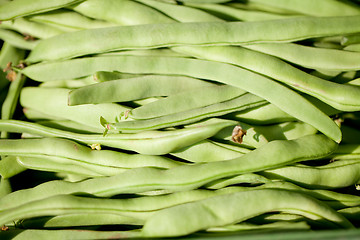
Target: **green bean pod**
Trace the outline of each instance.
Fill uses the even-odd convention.
[[[356,22],[360,21],[360,16],[351,16],[347,17],[326,17],[322,18],[310,17],[302,17],[296,18],[266,21],[250,22],[224,22],[180,23],[165,23],[153,24],[150,28],[148,24],[132,26],[126,26],[86,30],[70,33],[62,34],[53,38],[44,40],[39,43],[26,60],[29,63],[70,58],[94,53],[98,53],[124,49],[138,49],[185,45],[234,45],[264,42],[288,42],[317,37],[355,33],[360,31],[360,27]],[[296,26],[310,26],[312,27],[300,28]]]
[[[103,167],[127,169],[131,168],[144,167],[169,168],[182,165],[181,163],[161,156],[144,155],[123,153],[119,151],[107,150],[95,150],[66,139],[54,138],[41,138],[37,139],[6,139],[0,140],[0,155],[6,155],[32,157],[46,157],[51,156],[68,159],[73,161],[73,164],[83,166],[90,165],[94,165],[94,169]]]
[[[91,104],[115,102],[125,102],[157,96],[166,96],[195,88],[206,88],[208,86],[213,86],[214,84],[201,80],[188,77],[176,76],[146,75],[148,76],[136,77],[128,79],[113,80],[94,84],[73,90],[69,92],[68,101],[68,105],[71,106],[83,104]]]
[[[183,129],[163,131],[146,131],[136,134],[122,134],[110,133],[105,136],[101,134],[83,134],[65,131],[40,125],[35,123],[27,122],[16,120],[0,120],[0,130],[11,132],[23,133],[23,132],[45,137],[57,137],[69,139],[91,145],[92,144],[98,144],[110,147],[132,151],[143,154],[152,155],[158,155],[167,154],[213,136],[215,134],[219,131],[228,126],[232,126],[236,125],[236,122],[228,120],[216,119],[212,119],[188,126]]]
[[[308,187],[309,188],[313,188],[330,189],[347,187],[356,184],[360,182],[360,161],[357,159],[351,159],[347,160],[342,160],[333,162],[326,165],[315,167],[307,166],[303,165],[287,166],[279,169],[267,170],[261,174],[269,178],[285,179],[288,181],[293,182],[299,185]]]
[[[260,73],[286,84],[295,89],[310,95],[341,111],[358,111],[360,108],[360,99],[357,97],[360,93],[360,88],[355,86],[340,84],[324,80],[308,74],[274,57],[250,50],[250,51],[243,48],[235,47],[176,47],[175,50],[208,60],[219,61],[227,63],[235,64],[241,67]],[[268,64],[260,64],[265,62]],[[327,92],[323,90],[327,88]]]
[[[287,43],[264,43],[260,44],[256,44],[243,46],[247,48],[274,56],[307,68],[314,69],[330,70],[347,71],[360,70],[360,64],[358,63],[360,60],[360,53],[341,50],[333,49],[327,49],[315,47],[304,46],[299,44]]]
[[[16,175],[26,170],[27,169],[17,162],[17,160],[15,156],[7,156],[2,158],[0,162],[0,174],[3,179],[7,179]]]
[[[146,221],[142,230],[143,236],[150,237],[168,237],[181,236],[212,227],[220,226],[243,221],[254,216],[273,211],[281,211],[295,213],[299,214],[311,219],[316,220],[323,218],[334,224],[334,227],[341,228],[354,228],[350,222],[334,210],[318,201],[305,195],[284,190],[266,189],[261,190],[248,191],[213,197],[203,200],[172,207],[157,212]]]
[[[145,119],[141,120],[123,121],[108,124],[108,129],[113,129],[120,132],[129,133],[147,130],[158,129],[188,124],[197,122],[206,119],[213,117],[218,117],[226,114],[231,112],[244,110],[262,105],[267,102],[266,101],[254,95],[249,93],[244,94],[232,99],[218,103],[212,104],[207,106],[199,107],[185,111],[175,112],[175,113],[162,116],[154,118]],[[241,89],[240,92],[244,92]]]
[[[109,57],[83,58],[52,63],[38,64],[27,67],[21,72],[29,77],[36,80],[63,79],[68,79],[81,77],[91,75],[98,71],[119,71],[131,73],[147,73],[166,74],[185,75],[202,79],[214,80],[223,83],[240,88],[265,99],[274,104],[285,112],[313,126],[339,143],[341,139],[341,132],[338,126],[326,115],[298,94],[264,76],[259,75],[228,64],[210,61],[181,58],[167,57],[145,57],[123,56],[113,56]],[[272,92],[267,90],[272,88]],[[295,104],[298,108],[294,108]],[[302,109],[301,113],[298,109]]]
[[[182,191],[195,189],[217,179],[248,173],[281,167],[296,162],[312,159],[318,159],[330,154],[336,149],[337,144],[324,135],[311,135],[294,140],[283,140],[273,141],[241,157],[230,160],[191,165],[186,165],[164,170],[153,168],[135,168],[114,176],[90,179],[79,182],[52,181],[41,184],[35,187],[14,192],[0,199],[0,211],[18,206],[28,202],[41,199],[60,194],[70,194],[79,192],[86,193],[101,197],[108,197],[123,193],[139,193],[148,191],[159,190]]]

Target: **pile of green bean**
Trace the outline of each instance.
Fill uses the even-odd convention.
[[[197,239],[253,239],[259,237],[270,239],[306,237],[328,239],[334,236],[353,237],[360,234],[360,4],[357,0],[246,0],[35,0],[0,0],[0,68],[0,103],[1,107],[0,132],[0,239],[98,239],[183,237]]]

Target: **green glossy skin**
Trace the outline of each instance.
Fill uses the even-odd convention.
[[[305,99],[293,91],[282,85],[265,77],[243,69],[227,64],[217,62],[182,58],[166,57],[145,57],[123,56],[113,56],[110,57],[84,58],[51,63],[38,64],[27,67],[21,72],[33,79],[42,81],[53,79],[68,79],[81,77],[91,75],[98,71],[119,71],[131,73],[144,73],[167,74],[185,75],[197,78],[213,80],[243,89],[249,92],[259,96],[272,103],[288,114],[296,118],[313,126],[339,143],[341,139],[341,133],[339,128],[331,119]],[[272,88],[272,92],[267,90]],[[302,108],[302,112],[297,110]],[[297,108],[292,107],[297,105]]]
[[[166,23],[174,21],[169,17],[154,9],[146,6],[135,1],[123,0],[88,0],[75,5],[71,6],[71,9],[84,15],[93,18],[104,20],[121,25],[138,25],[143,24]]]
[[[0,14],[0,20],[8,20],[29,15],[48,11],[64,7],[72,4],[78,2],[83,1],[81,0],[59,0],[55,1],[39,0],[32,0],[32,4],[28,4],[28,0],[15,0],[17,1],[12,1],[2,5],[1,7]]]
[[[281,211],[300,214],[308,218],[316,220],[320,216],[341,228],[353,228],[352,224],[341,215],[326,205],[311,198],[305,195],[289,191],[269,189],[242,192],[209,198],[204,200],[172,207],[159,211],[153,215],[146,221],[142,230],[143,235],[147,237],[165,237],[182,236],[204,229],[240,222],[263,213],[274,211]],[[264,199],[271,199],[271,201],[264,201]],[[188,221],[182,221],[185,217]]]
[[[314,1],[310,0],[296,0],[291,2],[284,0],[250,0],[250,2],[267,5],[277,8],[292,12],[300,13],[305,15],[320,16],[343,16],[360,15],[360,9],[356,5],[352,5],[344,2],[333,0]]]
[[[59,35],[59,36],[41,41],[37,47],[32,51],[27,59],[28,63],[50,60],[55,60],[75,57],[89,54],[106,52],[123,49],[141,49],[185,45],[234,45],[264,42],[288,42],[317,37],[332,35],[350,34],[360,31],[360,27],[357,23],[360,19],[359,15],[349,17],[332,17],[326,18],[306,17],[277,20],[253,22],[215,22],[193,23],[169,23],[146,25],[127,26],[87,30]],[[307,26],[301,28],[296,26]]]
[[[241,157],[230,160],[192,165],[186,165],[164,170],[152,168],[141,168],[131,169],[121,174],[114,176],[90,179],[79,182],[52,181],[41,184],[35,187],[14,192],[0,199],[0,210],[11,208],[24,204],[25,202],[37,200],[60,194],[69,194],[78,192],[87,193],[101,197],[108,197],[123,193],[138,193],[160,189],[174,191],[182,191],[195,189],[217,179],[269,169],[276,168],[301,161],[321,158],[332,153],[337,147],[336,143],[323,135],[311,135],[295,140],[285,140],[273,141]]]
[[[175,112],[175,113],[158,117],[141,120],[125,121],[121,121],[109,124],[109,128],[114,129],[121,132],[128,133],[136,132],[155,129],[159,129],[194,123],[202,120],[207,119],[214,117],[218,117],[231,112],[244,110],[262,105],[266,103],[266,101],[252,94],[247,93],[245,94],[230,100],[206,106],[196,108],[185,111]]]
[[[98,144],[110,147],[132,151],[143,154],[152,155],[161,155],[170,153],[191,145],[208,138],[214,135],[221,130],[229,126],[235,126],[236,122],[228,120],[212,119],[196,124],[187,126],[186,128],[177,130],[161,131],[146,131],[135,134],[122,134],[110,133],[105,136],[101,134],[83,134],[65,131],[40,125],[35,123],[27,122],[16,120],[0,120],[0,130],[4,130],[11,132],[23,133],[23,132],[45,137],[57,137],[69,139],[81,142],[85,144]]]
[[[165,76],[149,75],[147,76],[139,77],[127,79],[113,80],[99,83],[73,90],[69,93],[68,100],[68,105],[73,106],[72,105],[105,103],[116,102],[124,102],[142,99],[157,96],[167,96],[195,88],[199,88],[203,89],[210,86],[214,86],[214,84],[204,81],[192,78],[179,76]]]
[[[113,103],[108,103],[93,105],[68,106],[67,101],[70,90],[59,88],[49,88],[27,87],[22,89],[20,96],[20,104],[25,108],[30,108],[46,114],[61,118],[70,120],[92,127],[100,129],[102,128],[99,121],[101,116],[108,119],[116,120],[120,113],[130,109],[131,108]]]
[[[7,179],[16,175],[26,170],[26,168],[19,164],[17,161],[15,156],[8,156],[4,157],[4,155],[1,159],[0,164],[0,174],[3,179]]]
[[[346,46],[353,44],[356,44],[360,43],[360,35],[358,34],[353,34],[355,35],[350,35],[342,37],[341,41],[341,45]]]
[[[360,100],[358,97],[360,93],[360,87],[348,85],[340,84],[333,82],[324,80],[306,73],[274,57],[264,54],[238,47],[200,47],[196,48],[192,47],[176,47],[175,50],[200,58],[208,60],[219,61],[227,63],[235,64],[239,66],[267,76],[286,84],[290,87],[310,95],[317,98],[333,107],[342,111],[358,111],[360,108]],[[281,51],[286,51],[286,49],[281,49]],[[257,48],[255,44],[249,47],[254,46]],[[261,64],[265,62],[268,64]],[[260,46],[263,44],[257,44]]]
[[[356,71],[360,69],[360,53],[346,51],[334,49],[328,49],[305,46],[299,44],[285,43],[278,44],[270,43],[262,43],[264,44],[248,45],[244,46],[250,49],[268,54],[285,60],[307,68],[314,69],[330,70],[341,71]]]
[[[309,188],[315,188],[330,189],[341,188],[351,186],[360,182],[360,161],[357,159],[351,159],[347,160],[336,161],[323,166],[315,167],[304,166],[304,165],[289,166],[282,168],[272,170],[268,170],[263,173],[264,176],[272,178],[285,179],[288,181],[293,182],[299,185],[308,187]]]

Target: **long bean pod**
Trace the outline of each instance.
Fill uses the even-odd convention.
[[[194,23],[172,23],[154,24],[150,27],[146,25],[127,26],[108,28],[86,30],[70,33],[63,34],[40,42],[38,46],[32,51],[26,61],[32,63],[41,61],[63,59],[95,53],[107,52],[121,49],[154,48],[170,46],[189,45],[233,45],[262,42],[287,42],[300,40],[310,38],[332,35],[349,34],[359,32],[360,28],[356,23],[360,18],[359,16],[351,16],[349,17],[330,17],[326,18],[306,17],[258,22],[216,22]],[[307,27],[298,28],[297,26],[311,26],[311,28]],[[284,31],[279,31],[279,29],[284,29]],[[64,47],[59,48],[60,45]]]
[[[27,67],[21,72],[33,79],[41,80],[58,79],[65,78],[65,79],[81,77],[90,75],[98,71],[118,71],[134,73],[147,73],[168,74],[185,75],[197,78],[213,80],[243,89],[261,97],[274,104],[282,110],[291,115],[313,126],[336,141],[340,142],[341,138],[341,132],[337,125],[321,111],[299,95],[285,87],[267,78],[231,65],[217,62],[181,58],[167,57],[144,57],[122,56],[114,56],[110,57],[84,58],[52,63],[38,64]],[[267,90],[272,88],[272,92]],[[63,73],[66,68],[66,74]],[[298,109],[302,109],[301,113]],[[292,107],[297,105],[297,108]],[[48,75],[52,72],[51,76]]]
[[[164,170],[152,168],[141,168],[131,169],[121,174],[114,176],[90,179],[79,182],[52,181],[41,184],[33,188],[17,191],[0,199],[0,211],[20,205],[26,202],[41,199],[60,194],[68,194],[80,192],[104,197],[124,193],[138,193],[146,191],[157,190],[162,189],[174,191],[182,191],[195,189],[207,183],[221,178],[228,177],[244,173],[254,172],[283,166],[288,164],[305,160],[321,158],[330,154],[336,149],[337,145],[334,141],[323,135],[310,135],[294,140],[283,140],[273,141],[241,157],[224,161],[199,164],[190,166],[186,165]],[[255,161],[260,158],[262,161]]]

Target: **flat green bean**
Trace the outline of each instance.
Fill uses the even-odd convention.
[[[264,43],[260,44],[247,45],[244,47],[274,56],[307,68],[316,69],[330,70],[347,71],[356,71],[360,69],[360,64],[358,63],[360,60],[360,53],[334,49],[327,49],[314,47],[304,46],[299,44],[287,43]]]
[[[37,139],[4,139],[0,140],[0,154],[4,155],[38,157],[46,158],[48,156],[52,156],[72,160],[73,164],[84,166],[91,165],[98,166],[99,168],[103,167],[128,169],[129,168],[146,167],[169,168],[182,165],[181,163],[162,156],[131,154],[123,153],[119,151],[107,150],[94,150],[89,147],[81,145],[73,141],[57,138],[41,138]]]
[[[157,10],[144,5],[134,1],[124,0],[87,0],[75,5],[71,6],[71,9],[84,15],[93,18],[104,20],[115,23],[121,25],[128,25],[149,24],[165,22],[171,22],[174,20],[167,16]]]
[[[153,215],[146,221],[142,230],[143,236],[150,237],[168,237],[181,236],[212,227],[215,227],[243,221],[254,216],[271,211],[281,211],[294,213],[295,212],[308,218],[315,220],[323,218],[333,223],[334,227],[343,228],[354,228],[351,223],[335,211],[326,205],[311,198],[306,195],[283,190],[267,189],[262,190],[248,191],[219,196],[214,197],[199,201],[180,205],[161,210]],[[264,199],[270,199],[265,202]],[[182,219],[188,219],[184,222]]]
[[[206,121],[188,126],[183,129],[163,131],[147,131],[136,134],[115,134],[110,133],[105,136],[101,134],[82,134],[60,130],[44,126],[34,123],[16,120],[0,120],[0,130],[4,130],[11,132],[24,133],[22,132],[48,137],[57,137],[70,139],[81,142],[85,144],[100,144],[105,146],[137,152],[142,154],[157,155],[167,154],[213,136],[215,134],[219,131],[228,126],[234,126],[236,122],[227,120],[215,119],[211,119]]]
[[[199,89],[190,89],[186,91],[168,96],[167,98],[159,99],[159,100],[131,110],[130,113],[131,117],[135,119],[145,119],[154,118],[185,111],[189,110],[208,106],[214,104],[230,100],[240,96],[246,94],[246,91],[238,88],[227,85],[215,85],[217,86],[203,87],[200,92]]]
[[[219,61],[227,63],[235,64],[241,67],[260,73],[286,84],[291,87],[317,98],[335,108],[344,111],[358,111],[360,108],[360,99],[357,97],[360,93],[360,87],[339,84],[321,79],[306,73],[274,57],[242,48],[236,47],[178,47],[177,50],[198,57],[208,60]],[[268,64],[260,64],[265,62]]]
[[[62,130],[70,132],[79,133],[90,134],[99,133],[97,134],[103,133],[103,130],[99,130],[98,128],[94,128],[86,126],[82,124],[69,120],[49,120],[37,119],[37,123],[44,126],[48,127]]]
[[[74,3],[82,1],[83,0],[60,0],[56,1],[38,0],[32,0],[32,4],[28,4],[28,0],[18,0],[14,1],[11,1],[7,3],[2,5],[0,12],[0,20],[10,20],[19,17],[21,17],[29,15],[48,11],[64,7]]]
[[[282,110],[287,113],[306,123],[310,124],[336,141],[340,142],[341,138],[341,132],[337,125],[326,115],[298,94],[279,84],[267,78],[232,65],[210,61],[170,57],[156,57],[113,56],[109,57],[101,57],[76,59],[53,63],[38,64],[27,67],[21,72],[33,79],[42,81],[52,79],[54,80],[63,78],[68,79],[86,76],[93,74],[98,71],[119,71],[131,73],[147,73],[166,74],[185,75],[202,79],[214,80],[219,82],[238,87],[265,99],[274,104]],[[272,92],[267,90],[272,88]],[[302,108],[302,112],[297,110]],[[292,107],[297,105],[297,108]]]
[[[125,102],[157,96],[166,96],[185,91],[190,89],[197,88],[205,89],[209,86],[215,86],[212,83],[201,80],[188,77],[176,76],[167,76],[147,75],[147,76],[108,81],[95,84],[73,90],[69,92],[68,101],[69,106],[84,104],[110,103],[111,102]]]
[[[8,63],[10,62],[15,66],[20,63],[20,60],[24,60],[23,59],[25,55],[25,51],[22,49],[21,49],[14,47],[9,43],[5,41],[2,46],[0,53],[0,67],[2,70],[6,68]]]
[[[352,16],[348,17],[330,17],[326,18],[306,17],[266,21],[252,22],[213,22],[191,23],[163,23],[148,25],[125,26],[97,29],[92,29],[69,33],[62,34],[53,38],[42,40],[30,54],[26,60],[28,63],[32,63],[41,61],[63,59],[95,53],[106,52],[123,49],[138,49],[185,45],[233,45],[264,42],[287,42],[323,36],[347,34],[355,33],[360,31],[360,27],[356,22],[360,21],[360,16]],[[300,28],[296,26],[310,26],[312,27]]]
[[[351,220],[355,220],[355,221],[360,219],[359,216],[360,216],[359,212],[360,214],[360,207],[358,206],[356,207],[351,207],[338,210],[338,212],[348,219]]]
[[[120,113],[130,109],[129,107],[128,107],[113,103],[93,104],[74,106],[68,106],[67,101],[70,90],[59,88],[49,88],[27,87],[22,89],[20,96],[20,102],[23,107],[32,109],[53,116],[74,121],[95,128],[102,129],[99,120],[100,116],[111,119],[115,121]]]
[[[310,135],[305,137],[294,140],[283,140],[273,141],[241,157],[230,160],[191,165],[186,165],[164,170],[153,168],[134,168],[115,176],[89,179],[79,182],[68,182],[59,180],[46,182],[35,187],[14,192],[0,199],[0,211],[18,206],[31,201],[42,199],[59,194],[86,193],[101,197],[108,197],[123,193],[138,193],[155,190],[185,191],[195,189],[217,179],[279,167],[293,163],[311,159],[318,159],[330,154],[336,149],[337,145],[334,141],[323,135]],[[256,161],[256,159],[261,159],[261,161]]]
[[[122,132],[127,133],[137,132],[146,130],[159,129],[194,123],[206,119],[213,117],[218,117],[227,114],[231,112],[244,110],[262,105],[267,102],[263,99],[259,98],[259,97],[249,93],[244,94],[230,100],[201,107],[201,106],[196,108],[170,114],[158,117],[139,120],[121,121],[110,123],[107,124],[107,128]]]
[[[39,87],[61,88],[65,88],[70,89],[78,88],[86,86],[97,83],[92,75],[88,77],[86,77],[79,79],[68,80],[64,80],[54,81],[44,82],[39,85]]]
[[[308,187],[309,188],[319,188],[326,189],[341,188],[350,186],[356,184],[360,182],[360,161],[357,159],[351,159],[347,160],[342,160],[333,162],[322,166],[314,167],[303,165],[288,166],[278,169],[268,170],[262,173],[261,174],[269,178],[285,179],[288,181],[293,182],[299,185]]]

